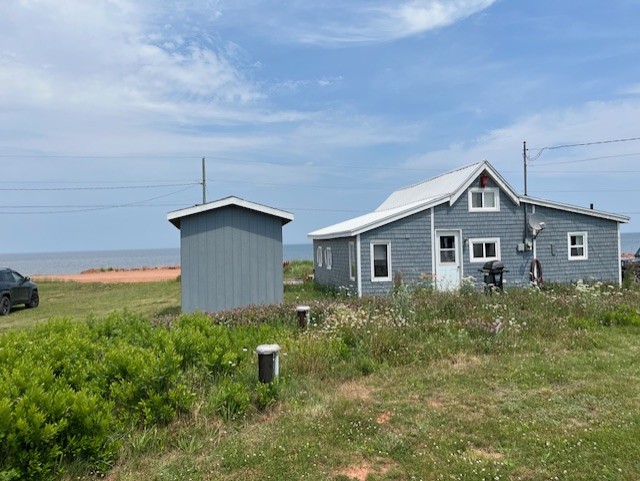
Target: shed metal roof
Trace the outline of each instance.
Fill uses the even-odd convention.
[[[168,213],[167,218],[173,225],[180,229],[180,220],[185,217],[229,206],[236,206],[259,212],[282,219],[282,225],[286,224],[294,219],[294,215],[288,212],[239,198],[235,196],[230,196],[225,198]]]

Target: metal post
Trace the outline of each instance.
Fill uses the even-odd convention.
[[[528,192],[527,185],[527,154],[526,141],[523,141],[523,153],[524,175],[524,194],[526,197]],[[527,212],[526,203],[523,202],[524,226],[523,241],[525,248],[525,252],[527,249],[528,227],[527,216]]]
[[[526,197],[528,193],[527,184],[527,154],[526,141],[524,141],[523,144],[523,152],[524,172],[524,194]]]

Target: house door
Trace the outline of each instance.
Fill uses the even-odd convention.
[[[461,281],[461,253],[460,249],[461,243],[461,235],[460,231],[436,231],[436,288],[440,291],[451,291],[459,288]]]

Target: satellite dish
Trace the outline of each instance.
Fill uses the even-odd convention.
[[[534,237],[538,235],[540,231],[544,229],[546,225],[546,218],[543,214],[539,213],[534,213],[528,217],[528,222],[529,226],[534,236]]]

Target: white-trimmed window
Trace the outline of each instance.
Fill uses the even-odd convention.
[[[469,252],[470,262],[486,262],[494,260],[500,260],[501,256],[500,245],[500,238],[478,238],[476,239],[469,239]]]
[[[375,282],[387,281],[391,281],[391,254],[390,243],[386,241],[373,241],[371,244],[371,280]]]
[[[356,255],[356,251],[355,242],[349,242],[349,266],[350,278],[352,281],[356,280],[357,264]]]
[[[569,232],[567,236],[568,244],[568,260],[584,260],[588,259],[588,249],[587,232]]]
[[[470,212],[484,212],[499,211],[500,209],[499,194],[499,189],[495,188],[471,188],[468,192],[468,204]]]
[[[332,251],[331,247],[327,247],[326,249],[325,247],[325,267],[329,270],[331,270],[332,266]]]
[[[318,246],[316,252],[316,261],[317,267],[322,267],[323,263],[323,258],[322,247]]]

